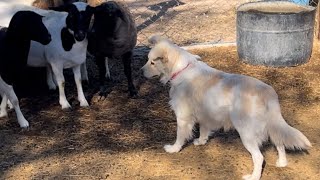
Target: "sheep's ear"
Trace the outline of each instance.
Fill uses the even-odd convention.
[[[73,45],[74,44],[76,43],[74,39],[74,36],[69,32],[67,28],[63,27],[65,28],[62,28],[61,33],[61,37],[62,45],[65,51],[70,51],[72,49]]]
[[[122,11],[118,9],[116,12],[116,15],[124,21],[126,22],[124,15],[124,13],[120,12]]]
[[[104,9],[103,5],[102,4],[95,7],[93,7],[94,14],[96,12],[98,12],[105,10]]]
[[[91,14],[95,12],[95,8],[91,6],[87,5],[86,10],[87,12],[91,13]]]

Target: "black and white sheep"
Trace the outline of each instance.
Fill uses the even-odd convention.
[[[23,115],[20,109],[18,99],[13,89],[14,85],[20,80],[20,77],[24,75],[24,69],[27,65],[27,61],[28,55],[30,48],[31,40],[46,45],[51,42],[51,36],[47,29],[42,21],[42,16],[36,13],[29,11],[20,11],[15,13],[10,22],[8,28],[2,28],[0,31],[0,58],[1,56],[0,65],[0,93],[2,97],[0,116],[1,117],[7,116],[7,104],[8,98],[13,106],[15,110],[17,116],[18,122],[21,127],[28,127],[29,123],[28,122]]]
[[[106,81],[111,78],[110,73],[108,66],[108,60],[115,59],[122,59],[124,67],[124,72],[127,78],[128,82],[128,88],[130,96],[135,96],[137,92],[132,80],[131,65],[132,57],[132,53],[137,41],[137,32],[135,23],[128,8],[124,4],[120,2],[113,1],[109,1],[101,4],[95,7],[93,27],[92,28],[88,35],[88,52],[95,57],[96,63],[99,69],[99,77],[101,86],[103,87]]]
[[[131,96],[138,94],[133,84],[131,70],[132,52],[137,40],[137,32],[135,23],[128,8],[123,3],[116,1],[111,1],[105,2],[105,0],[80,0],[89,4],[95,6],[94,21],[92,30],[88,37],[89,42],[88,47],[88,51],[95,57],[96,63],[99,69],[99,78],[102,94],[103,92],[106,81],[110,80],[111,76],[108,63],[108,60],[115,59],[122,59],[124,66],[124,71],[128,81],[128,89]],[[30,1],[37,1],[38,4],[46,4],[39,7],[44,8],[51,2],[51,5],[56,6],[62,3],[67,4],[73,2],[79,2],[79,0],[57,0],[27,0]],[[85,62],[81,67],[82,80],[88,80],[86,65]],[[48,83],[49,87],[54,87],[53,82],[49,80]],[[56,1],[55,3],[50,1]],[[33,5],[37,5],[34,2]]]
[[[64,87],[65,81],[63,73],[63,69],[72,67],[77,88],[78,95],[78,99],[80,102],[80,106],[87,106],[89,105],[84,95],[81,82],[82,77],[80,72],[81,64],[84,64],[86,57],[86,51],[88,42],[86,36],[89,26],[92,14],[93,14],[93,8],[87,4],[82,2],[78,2],[71,4],[65,5],[55,8],[55,11],[47,10],[43,10],[35,7],[18,4],[0,2],[0,6],[2,17],[0,20],[0,25],[5,25],[10,17],[12,17],[12,13],[22,9],[25,10],[31,10],[45,16],[44,23],[48,29],[52,36],[52,41],[48,45],[44,46],[36,42],[32,42],[27,65],[35,67],[47,67],[48,73],[47,81],[49,85],[49,88],[55,89],[56,86],[52,77],[52,71],[59,87],[59,102],[63,109],[71,107],[66,98]],[[58,11],[67,11],[65,12],[56,12]]]

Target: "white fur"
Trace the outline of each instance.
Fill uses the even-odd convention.
[[[59,102],[63,109],[71,107],[69,103],[66,98],[65,93],[64,87],[65,81],[63,74],[63,69],[69,68],[73,68],[74,76],[77,87],[78,95],[78,99],[81,106],[89,106],[82,89],[80,67],[80,65],[84,63],[86,59],[87,39],[80,42],[76,41],[71,50],[69,51],[65,51],[62,46],[61,37],[61,29],[66,26],[66,18],[68,14],[65,12],[59,12],[47,10],[44,10],[34,7],[17,4],[12,5],[11,3],[0,2],[0,10],[1,8],[0,17],[1,15],[0,24],[2,26],[8,26],[10,20],[14,13],[20,10],[30,10],[36,12],[41,15],[46,16],[43,18],[43,22],[49,31],[52,37],[52,41],[48,45],[44,46],[37,42],[32,41],[30,50],[28,58],[28,65],[36,67],[47,67],[48,73],[47,82],[50,89],[55,89],[54,78],[49,76],[53,73],[58,84],[59,92]],[[88,4],[79,2],[74,4],[82,10]]]
[[[17,97],[12,87],[3,81],[3,80],[0,75],[0,95],[2,96],[2,100],[0,108],[1,109],[0,113],[0,117],[4,117],[7,116],[7,112],[6,110],[7,106],[7,102],[9,99],[12,104],[16,113],[17,119],[20,126],[24,128],[29,126],[29,124],[28,122],[23,115],[20,109],[19,102]]]
[[[105,57],[105,62],[106,72],[105,77],[110,80],[111,78],[110,69],[109,68],[108,59],[109,58]]]
[[[87,4],[82,2],[77,2],[73,3],[77,8],[79,11],[85,11],[87,6]]]
[[[270,137],[271,141],[276,145],[278,152],[279,158],[275,164],[279,167],[283,167],[287,165],[285,151],[285,147],[290,148],[306,149],[311,146],[309,140],[299,131],[288,125],[282,117],[279,103],[277,95],[272,87],[254,78],[246,76],[234,74],[228,74],[210,67],[203,62],[199,61],[200,57],[192,54],[175,45],[171,41],[158,37],[152,37],[150,42],[156,44],[149,53],[148,57],[149,59],[142,69],[146,77],[160,76],[163,83],[170,82],[171,87],[170,92],[170,104],[175,113],[177,120],[177,137],[174,145],[164,145],[165,151],[170,153],[179,152],[187,139],[193,138],[192,130],[195,123],[199,123],[200,127],[200,137],[194,140],[194,145],[203,145],[208,141],[208,137],[211,131],[223,128],[227,130],[234,127],[239,133],[244,146],[251,153],[254,167],[252,174],[243,176],[244,179],[251,180],[255,180],[260,179],[262,170],[263,156],[259,150],[259,146]],[[172,79],[173,74],[180,72],[179,74]]]

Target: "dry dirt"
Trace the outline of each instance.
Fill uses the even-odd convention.
[[[200,0],[147,0],[121,0],[126,3],[132,12],[136,22],[138,31],[138,45],[146,45],[148,37],[153,34],[162,34],[169,37],[178,44],[183,45],[188,45],[193,43],[216,42],[235,42],[236,22],[236,7],[241,4],[253,0]]]
[[[73,107],[71,111],[62,111],[58,102],[58,91],[50,92],[46,90],[45,73],[41,70],[34,70],[32,75],[39,80],[26,79],[28,91],[21,95],[21,108],[31,125],[30,130],[21,130],[18,126],[14,111],[9,112],[9,118],[0,119],[0,179],[124,179],[241,179],[242,175],[251,172],[252,164],[250,155],[243,146],[236,131],[218,132],[214,134],[207,145],[198,148],[188,143],[180,153],[172,154],[165,153],[162,145],[175,142],[176,124],[174,115],[168,105],[168,86],[160,84],[157,80],[147,80],[143,78],[139,69],[144,63],[146,59],[145,53],[140,50],[135,53],[133,66],[135,82],[139,90],[139,97],[133,99],[127,98],[126,85],[126,80],[122,72],[122,66],[119,62],[114,61],[111,72],[115,78],[116,82],[109,85],[110,92],[105,99],[99,99],[96,68],[93,64],[89,65],[90,84],[85,86],[85,93],[91,105],[90,108],[80,108],[76,100],[76,92],[71,74],[66,71],[67,85],[67,96]],[[312,141],[313,147],[307,152],[289,152],[287,156],[290,164],[285,168],[277,168],[275,164],[277,157],[276,149],[268,143],[262,148],[266,163],[263,172],[262,179],[296,180],[307,179],[315,180],[320,174],[320,123],[319,119],[320,109],[320,56],[319,45],[316,44],[311,60],[306,64],[301,66],[288,68],[271,68],[248,65],[238,61],[235,47],[223,47],[192,51],[213,67],[228,72],[246,74],[260,79],[273,86],[279,94],[283,115],[289,124],[302,131]]]

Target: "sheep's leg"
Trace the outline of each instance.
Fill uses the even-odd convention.
[[[29,124],[28,122],[23,115],[20,108],[18,99],[13,89],[13,87],[5,83],[1,77],[0,78],[0,88],[4,95],[2,96],[9,99],[13,106],[15,110],[17,117],[18,122],[20,126],[21,127],[25,128],[29,126]],[[6,103],[7,101],[7,99],[3,99],[5,100]],[[2,107],[2,102],[1,104],[1,109]]]
[[[128,89],[131,97],[137,95],[137,91],[133,83],[132,79],[131,66],[132,56],[132,52],[128,52],[126,53],[122,56],[122,60],[124,65],[124,72],[127,78],[128,84]]]
[[[112,80],[109,67],[108,61],[108,57],[105,57],[105,68],[106,70],[105,77],[108,81],[112,81]]]
[[[81,63],[81,78],[83,81],[87,81],[89,83],[88,75],[86,63],[85,61],[82,65]]]
[[[84,95],[82,86],[81,77],[81,65],[73,67],[73,70],[75,82],[77,87],[78,99],[80,103],[80,106],[85,107],[89,106],[89,105]]]
[[[63,73],[63,67],[59,65],[53,64],[51,64],[52,69],[57,81],[59,90],[59,102],[63,109],[71,108],[71,106],[67,100],[66,97],[64,87],[65,89],[65,79]]]
[[[57,86],[55,82],[54,82],[52,70],[50,66],[47,66],[47,84],[50,90],[56,90],[56,86]]]
[[[99,69],[99,78],[100,84],[102,87],[105,85],[106,79],[107,81],[105,74],[106,76],[106,72],[105,59],[103,56],[96,56],[96,63]]]
[[[11,102],[10,102],[8,99],[7,104],[10,110],[14,108]]]
[[[3,117],[7,117],[8,116],[7,111],[7,105],[8,99],[6,95],[4,93],[2,96],[2,99],[0,107],[1,111],[0,109],[0,118]]]
[[[106,85],[107,82],[106,73],[105,58],[102,56],[96,56],[95,58],[97,67],[99,68],[99,74],[100,90],[100,94],[99,92],[100,99],[104,99],[107,95],[109,92],[109,90]]]

